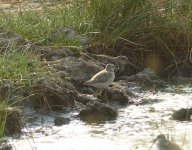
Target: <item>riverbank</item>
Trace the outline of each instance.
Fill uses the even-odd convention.
[[[149,91],[154,93],[167,88],[167,83],[158,77],[163,77],[170,79],[174,76],[191,77],[191,64],[190,60],[191,46],[191,30],[190,25],[191,21],[189,4],[180,4],[161,2],[151,3],[149,0],[144,3],[135,0],[125,1],[97,1],[93,0],[87,1],[71,2],[64,7],[57,6],[58,9],[45,7],[33,10],[20,7],[19,11],[3,13],[0,18],[1,27],[0,34],[0,63],[2,67],[0,71],[1,79],[1,106],[6,102],[6,107],[0,110],[5,117],[9,113],[7,107],[15,108],[19,109],[16,123],[18,128],[13,133],[22,133],[22,126],[25,127],[25,121],[28,122],[29,117],[20,115],[19,111],[24,112],[25,108],[29,106],[33,111],[48,113],[53,111],[56,112],[68,113],[76,111],[77,115],[71,117],[62,117],[56,114],[53,118],[56,126],[68,124],[76,117],[84,122],[91,123],[102,123],[118,119],[119,108],[126,107],[130,105],[142,105],[151,103],[151,99],[143,99],[141,95],[135,93]],[[96,89],[90,87],[83,84],[106,65],[107,59],[104,59],[102,64],[100,60],[84,58],[84,55],[93,54],[97,56],[104,54],[113,59],[117,56],[122,55],[127,57],[129,62],[121,73],[117,75],[114,83],[104,92],[96,93]],[[6,129],[6,120],[1,123],[1,137]],[[108,98],[108,103],[106,103],[106,95]]]

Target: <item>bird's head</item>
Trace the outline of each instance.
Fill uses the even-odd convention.
[[[129,61],[127,57],[125,56],[117,56],[116,59],[118,63],[122,64],[127,65]]]
[[[115,65],[111,64],[107,64],[105,68],[107,71],[114,72],[115,68]]]
[[[159,134],[154,140],[154,142],[164,140],[166,140],[166,136],[163,134]]]

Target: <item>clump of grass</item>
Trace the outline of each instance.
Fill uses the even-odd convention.
[[[0,84],[1,88],[0,101],[0,139],[4,136],[4,132],[6,119],[7,115],[7,108],[11,106],[21,102],[23,98],[22,99],[22,95],[19,96],[14,93],[15,91],[20,90],[20,93],[30,85],[34,75],[47,70],[46,69],[43,65],[41,61],[39,61],[39,57],[31,53],[26,51],[22,52],[19,52],[17,48],[13,47],[11,47],[9,51],[6,53],[0,55],[0,64],[1,68],[0,73]],[[6,90],[3,90],[4,87],[9,87],[4,89]]]
[[[101,46],[110,50],[115,49],[116,54],[123,53],[128,56],[143,68],[144,66],[144,61],[149,53],[154,53],[157,55],[165,57],[168,61],[167,68],[176,68],[179,70],[178,66],[181,66],[189,60],[189,51],[191,48],[192,42],[191,38],[192,34],[191,7],[191,1],[185,1],[181,0],[177,1],[163,0],[165,1],[159,0],[156,1],[146,0],[81,0],[79,1],[70,1],[70,4],[62,8],[50,9],[44,7],[42,11],[34,10],[21,12],[17,14],[8,14],[1,17],[0,22],[1,26],[4,30],[17,32],[31,41],[37,42],[44,41],[43,43],[47,46],[57,47],[70,46],[80,47],[81,45],[79,38],[70,39],[64,35],[58,36],[51,41],[47,40],[51,32],[58,28],[73,27],[79,34],[89,36],[90,46],[94,49]]]
[[[47,40],[50,34],[59,28],[63,28],[63,29],[67,27],[71,28],[75,28],[75,30],[81,34],[83,30],[88,30],[85,28],[81,31],[81,27],[84,23],[85,19],[84,10],[78,7],[74,7],[74,5],[70,5],[70,6],[63,8],[54,9],[50,9],[46,8],[41,11],[36,10],[28,11],[20,12],[22,13],[12,14],[13,13],[3,15],[0,19],[0,23],[2,28],[7,31],[12,31],[16,32],[31,41],[37,42],[44,41],[44,44],[47,45],[56,47],[59,46],[78,46],[80,45],[80,41],[78,37],[76,37],[72,39],[67,38],[65,35],[59,36],[57,37],[52,41],[51,42]]]
[[[180,19],[185,16],[181,16],[178,9],[179,2],[157,1],[156,2],[148,0],[120,0],[116,1],[104,0],[88,0],[87,3],[88,13],[90,17],[94,21],[93,25],[100,31],[100,39],[103,43],[108,45],[118,46],[130,48],[130,46],[135,47],[141,46],[151,48],[156,48],[157,50],[168,49],[162,44],[164,43],[167,47],[174,46],[174,42],[178,42],[178,37],[175,37],[175,34],[180,35],[182,30],[185,30],[186,28],[180,20],[178,20],[178,15]],[[158,45],[160,47],[154,47]],[[170,44],[171,40],[173,42]]]
[[[1,67],[0,74],[1,80],[7,80],[12,81],[16,84],[21,85],[29,84],[32,79],[33,74],[40,72],[45,71],[45,67],[43,67],[42,63],[39,59],[38,56],[32,54],[32,53],[25,51],[27,52],[22,52],[22,53],[17,51],[16,48],[12,48],[12,51],[3,55],[0,55],[0,63]]]
[[[138,63],[143,67],[146,58],[151,52],[159,57],[163,57],[167,60],[167,64],[165,71],[171,68],[179,71],[179,66],[180,68],[185,64],[189,63],[189,51],[192,45],[191,28],[191,1],[171,1],[167,0],[163,1],[159,0],[155,1],[147,0],[117,0],[113,1],[107,0],[84,0],[87,2],[85,8],[87,9],[89,18],[92,20],[93,29],[98,29],[96,30],[100,32],[99,36],[95,37],[95,41],[99,41],[100,45],[103,45],[109,49],[115,49],[117,54],[122,53],[122,52]]]
[[[8,14],[1,17],[0,21],[1,25],[5,30],[14,31],[21,34],[31,40],[37,41],[41,41],[47,38],[50,32],[59,27],[72,27],[82,34],[87,34],[96,32],[100,32],[99,36],[92,36],[92,41],[99,40],[100,44],[104,44],[107,46],[135,47],[142,46],[147,49],[154,48],[162,50],[163,49],[167,49],[171,46],[175,46],[179,40],[178,37],[185,33],[187,25],[186,22],[190,17],[191,3],[189,0],[186,4],[182,1],[173,2],[168,0],[163,1],[159,0],[155,2],[150,0],[113,0],[115,1],[107,0],[83,0],[79,1],[71,1],[71,4],[63,8],[52,9],[44,8],[44,10],[40,11],[35,10],[22,12],[17,14]],[[63,42],[63,45],[78,44],[71,41],[67,41],[66,37],[62,36],[54,40],[54,44]],[[162,41],[167,47],[162,45]]]

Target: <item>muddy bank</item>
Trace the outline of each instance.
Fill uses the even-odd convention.
[[[1,55],[12,53],[12,47],[14,46],[19,53],[22,53],[27,51],[36,55],[40,55],[42,60],[42,61],[46,60],[44,64],[48,69],[47,72],[35,75],[34,79],[25,92],[21,93],[14,93],[14,96],[24,94],[21,96],[26,96],[30,95],[27,101],[21,104],[24,105],[30,105],[33,109],[37,110],[41,109],[57,111],[73,110],[78,108],[80,112],[90,108],[90,106],[96,102],[101,103],[97,106],[101,106],[102,111],[99,113],[103,113],[107,115],[109,114],[104,111],[110,109],[114,112],[112,117],[110,113],[109,118],[114,118],[117,116],[117,108],[111,105],[117,106],[115,105],[125,106],[132,103],[131,98],[135,95],[128,89],[135,87],[135,84],[141,88],[146,82],[151,82],[154,80],[155,76],[150,69],[144,71],[134,76],[129,77],[126,68],[130,65],[125,59],[123,63],[117,61],[115,57],[107,56],[104,57],[99,55],[93,59],[86,59],[78,55],[73,55],[72,51],[68,48],[69,53],[66,53],[66,48],[55,50],[44,47],[38,44],[34,44],[15,33],[11,32],[3,32],[3,30],[0,34],[0,51]],[[97,89],[89,86],[85,86],[84,83],[88,80],[95,74],[101,70],[108,63],[113,63],[116,65],[117,71],[122,64],[124,68],[120,70],[124,76],[120,76],[117,72],[116,75],[116,81],[108,88],[97,93]],[[106,104],[105,95],[109,98],[109,106],[103,108],[102,103],[103,103]],[[5,93],[9,91],[9,89],[6,90],[4,86],[1,86],[1,91]],[[67,34],[71,35],[71,29]],[[107,120],[107,116],[102,120]],[[29,64],[29,67],[34,65],[33,64]],[[84,113],[80,113],[80,118],[82,115]],[[142,84],[138,83],[143,80]],[[66,34],[65,32],[62,34]]]
[[[43,72],[32,73],[32,82],[21,90],[16,88],[17,84],[14,82],[1,80],[4,82],[0,87],[1,102],[8,97],[13,100],[8,102],[21,109],[17,112],[12,112],[5,125],[5,131],[6,135],[11,136],[19,135],[17,137],[25,135],[30,136],[35,135],[47,137],[52,133],[48,131],[56,132],[51,128],[62,128],[62,126],[69,126],[76,121],[83,124],[84,128],[88,125],[109,126],[115,126],[113,133],[118,132],[119,128],[126,128],[126,126],[130,126],[127,132],[131,131],[130,134],[137,134],[132,130],[142,130],[140,125],[144,126],[144,130],[150,128],[144,124],[147,123],[152,124],[155,122],[142,122],[141,118],[149,120],[148,114],[153,115],[159,114],[160,110],[149,107],[146,113],[142,108],[143,107],[153,105],[157,105],[162,102],[167,100],[168,96],[163,98],[151,98],[158,93],[168,89],[168,84],[159,78],[152,69],[148,68],[141,69],[135,74],[129,74],[130,64],[127,60],[122,63],[116,57],[99,55],[93,54],[94,58],[90,58],[91,55],[86,52],[81,51],[77,53],[65,48],[56,50],[45,47],[38,43],[38,44],[33,43],[25,39],[21,36],[15,33],[9,32],[0,32],[0,51],[1,55],[12,53],[12,47],[15,46],[17,52],[22,53],[27,51],[35,55],[39,55],[42,62],[42,66],[47,69]],[[102,90],[83,84],[95,74],[103,69],[107,63],[114,63],[117,69],[115,73],[115,80],[110,86]],[[175,119],[182,120],[186,120],[190,121],[191,109],[186,108],[175,112],[172,117],[170,111],[167,115],[168,120]],[[18,103],[14,103],[17,101],[12,97],[17,97],[19,96],[25,99]],[[5,142],[1,147],[13,147]],[[33,68],[34,62],[32,59],[31,62],[28,66]],[[26,130],[31,127],[35,127],[33,131]],[[119,118],[121,123],[115,125],[116,121],[119,121]],[[151,97],[144,96],[150,93]],[[75,126],[72,130],[76,129],[77,123]],[[84,56],[88,54],[89,58]],[[133,65],[134,69],[138,67]],[[121,68],[120,74],[118,69]],[[46,126],[48,121],[49,127]],[[125,110],[125,114],[121,113]],[[156,122],[160,122],[159,120],[155,120]],[[15,126],[12,126],[13,121]],[[127,108],[131,110],[126,110]],[[67,132],[66,130],[62,132]]]
[[[44,47],[38,44],[32,43],[14,32],[0,32],[0,46],[1,44],[0,53],[3,54],[12,53],[12,47],[15,46],[17,51],[22,53],[27,51],[36,55],[40,55],[43,63],[43,66],[47,68],[46,72],[33,74],[33,80],[30,85],[26,88],[24,92],[17,92],[17,94],[28,98],[17,106],[28,107],[37,113],[50,112],[68,113],[75,110],[79,113],[72,118],[78,118],[84,122],[93,123],[98,123],[117,119],[119,108],[125,107],[129,105],[142,105],[152,101],[141,98],[139,94],[147,90],[153,91],[154,93],[166,87],[166,83],[158,78],[158,76],[154,73],[152,69],[148,68],[138,72],[137,74],[130,76],[128,69],[130,67],[130,63],[125,55],[121,58],[104,55],[96,55],[95,53],[93,58],[90,54],[89,59],[84,56],[88,54],[84,52],[74,53],[72,50],[63,48],[56,51],[52,49]],[[98,72],[102,70],[107,63],[113,63],[116,67],[117,71],[115,72],[115,81],[110,86],[105,89],[97,91],[99,89],[89,86],[83,84]],[[60,118],[60,116],[56,116],[54,122],[56,126],[69,123],[71,121],[66,118]],[[27,114],[23,113],[24,118],[30,117]],[[60,34],[66,34],[65,30]],[[71,34],[72,30],[66,33]],[[121,73],[117,72],[121,68]],[[21,126],[18,131],[19,133],[21,130]],[[2,85],[0,89],[4,89]],[[32,63],[28,66],[34,65]],[[57,34],[53,35],[57,37]]]

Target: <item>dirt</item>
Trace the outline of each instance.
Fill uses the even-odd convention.
[[[7,12],[20,12],[26,10],[40,10],[44,8],[53,8],[57,6],[58,7],[62,7],[66,6],[69,2],[69,0],[0,0],[0,14]]]

